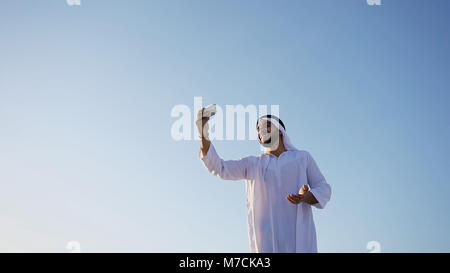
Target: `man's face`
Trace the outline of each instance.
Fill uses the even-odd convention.
[[[259,120],[257,129],[258,131],[258,139],[261,145],[267,148],[276,149],[278,146],[278,142],[281,137],[281,133],[278,128],[269,121],[265,120]]]

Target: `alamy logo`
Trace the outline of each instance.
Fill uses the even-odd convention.
[[[380,242],[376,241],[371,241],[367,243],[366,248],[368,251],[369,249],[369,253],[381,253],[381,246]]]
[[[66,249],[71,253],[81,253],[81,244],[77,241],[69,241],[66,246]]]
[[[381,4],[381,0],[366,0],[367,4],[371,6],[377,5],[376,6],[382,5]]]
[[[81,0],[66,0],[66,3],[70,6],[80,6],[81,4]]]
[[[225,112],[220,105],[216,105],[216,114],[209,122],[210,126],[209,139],[214,140],[235,140],[235,134],[237,140],[257,140],[256,122],[262,115],[272,114],[280,117],[279,112],[279,105],[270,105],[270,113],[268,113],[268,105],[255,105],[251,104],[246,106],[239,104],[237,105],[225,105]],[[199,140],[199,136],[196,134],[195,119],[199,111],[203,108],[202,97],[194,97],[194,101],[193,112],[188,105],[181,104],[174,106],[171,111],[171,117],[178,118],[172,125],[171,130],[171,138],[177,141],[184,140],[192,140],[193,134],[195,140]],[[248,127],[247,124],[247,117],[248,119]]]

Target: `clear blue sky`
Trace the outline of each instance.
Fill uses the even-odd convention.
[[[318,244],[320,252],[367,252],[366,243],[374,240],[380,242],[382,252],[450,252],[449,182],[450,170],[450,92],[450,1],[382,0],[382,6],[368,6],[365,0],[339,1],[326,0],[292,1],[196,1],[121,1],[81,0],[81,6],[68,6],[65,0],[41,1],[7,0],[0,4],[0,251],[66,252],[66,242],[73,240],[80,241],[82,251],[171,252],[248,252],[244,181],[221,181],[208,173],[198,158],[199,143],[192,141],[174,141],[169,132],[175,119],[169,115],[172,107],[180,103],[193,107],[193,96],[202,96],[205,104],[278,104],[289,135],[296,146],[311,153],[333,189],[333,196],[325,210],[313,209],[318,235]],[[259,153],[257,141],[216,141],[217,152],[226,160]]]

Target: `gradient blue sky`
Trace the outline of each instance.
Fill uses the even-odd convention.
[[[449,192],[450,155],[450,89],[450,2],[445,0],[382,0],[382,6],[368,6],[364,0],[255,1],[193,0],[127,1],[81,0],[81,6],[68,6],[65,1],[5,0],[0,9],[0,252],[66,252],[67,241],[80,241],[82,252],[248,252],[244,181],[221,181],[207,172],[198,158],[199,143],[194,141],[173,141],[169,131],[175,119],[169,115],[173,105],[185,104],[192,108],[194,96],[202,96],[205,104],[280,104],[280,113],[295,146],[311,153],[333,189],[333,196],[325,210],[314,210],[320,252],[367,252],[366,243],[374,240],[380,242],[382,252],[450,252]],[[224,159],[233,159],[259,153],[257,141],[215,141],[216,150]]]

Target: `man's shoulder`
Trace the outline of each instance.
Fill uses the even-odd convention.
[[[308,151],[304,150],[289,150],[288,152],[293,154],[296,158],[306,158],[310,156],[310,154]],[[265,153],[261,153],[260,155],[254,156],[249,156],[246,158],[251,158],[255,160],[262,159],[260,158],[268,157],[269,155]]]
[[[263,155],[263,154],[259,155],[250,155],[243,158],[250,161],[256,161],[260,159]]]
[[[296,150],[297,154],[303,156],[309,156],[310,154],[308,151],[304,150]]]
[[[307,159],[310,155],[310,153],[308,151],[304,150],[293,150],[295,151],[291,151],[296,154],[295,155],[296,159],[304,160],[308,160]]]

